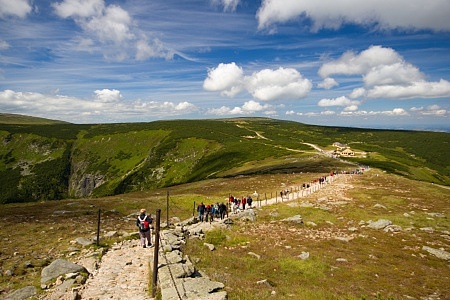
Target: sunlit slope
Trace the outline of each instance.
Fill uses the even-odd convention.
[[[414,179],[450,185],[450,160],[448,153],[450,138],[449,133],[375,130],[313,126],[300,123],[261,118],[239,118],[214,120],[180,120],[139,123],[79,125],[75,124],[54,124],[48,125],[26,124],[0,124],[0,179],[3,187],[0,192],[0,203],[19,202],[78,197],[103,196],[164,187],[211,178],[270,173],[325,172],[354,168],[356,164],[365,164]],[[333,142],[347,144],[355,152],[356,156],[342,160],[331,158],[328,153],[334,150]],[[311,146],[316,145],[323,153]]]

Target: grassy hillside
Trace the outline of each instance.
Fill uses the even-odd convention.
[[[0,124],[35,124],[39,125],[52,124],[68,124],[67,122],[54,120],[47,119],[43,118],[27,116],[23,115],[13,114],[0,113]]]
[[[227,229],[207,233],[205,240],[190,239],[184,252],[196,263],[196,267],[213,279],[224,283],[230,299],[439,299],[448,299],[450,272],[447,261],[436,257],[423,250],[423,246],[450,251],[448,188],[408,179],[404,177],[372,169],[362,175],[349,176],[303,198],[257,209],[257,221],[237,221]],[[294,174],[290,173],[244,176],[205,180],[163,189],[149,190],[95,199],[76,199],[2,205],[0,212],[0,259],[2,272],[11,271],[12,275],[0,276],[0,297],[16,289],[29,285],[39,286],[41,269],[59,257],[74,261],[86,255],[81,246],[70,242],[78,237],[93,238],[97,229],[97,211],[101,210],[101,248],[107,248],[122,237],[103,238],[108,231],[136,232],[134,215],[143,206],[153,213],[160,208],[163,218],[176,216],[183,220],[192,216],[193,205],[202,201],[209,203],[221,201],[229,195],[246,195],[256,190],[261,195],[275,195],[281,189],[296,187],[324,174]],[[402,229],[395,231],[376,230],[367,227],[369,220],[388,219]],[[305,224],[295,224],[282,220],[297,215],[302,215]],[[311,256],[304,261],[297,256],[307,251]],[[212,253],[203,242],[213,243],[216,249]],[[166,197],[168,190],[170,205],[166,207]],[[260,255],[259,259],[248,252]],[[267,284],[257,284],[264,279]]]
[[[0,124],[0,181],[3,187],[0,192],[0,203],[63,199],[69,197],[98,197],[159,188],[208,179],[223,178],[241,175],[283,173],[328,172],[332,170],[355,167],[342,161],[321,154],[306,143],[317,145],[327,151],[333,149],[332,144],[338,142],[348,144],[356,152],[362,154],[345,160],[350,163],[368,165],[413,179],[446,185],[450,185],[450,158],[448,154],[450,133],[375,130],[314,126],[293,122],[259,118],[239,118],[218,120],[187,120],[161,121],[145,123],[79,125],[75,124]]]

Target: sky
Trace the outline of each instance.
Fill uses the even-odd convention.
[[[240,117],[266,117],[318,125],[372,128],[450,131],[450,0],[444,0],[215,0],[0,0],[0,113],[13,113],[60,120],[78,124],[95,123],[147,122],[171,119],[210,119]]]

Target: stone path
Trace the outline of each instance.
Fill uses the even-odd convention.
[[[78,292],[82,299],[102,300],[105,299],[123,299],[138,300],[151,299],[148,295],[149,282],[151,277],[149,273],[149,267],[150,259],[153,255],[154,248],[142,248],[139,244],[139,240],[129,240],[115,246],[102,257],[100,268],[94,272],[93,277],[88,279],[82,290]]]
[[[102,258],[99,268],[93,271],[89,278],[80,290],[76,294],[69,292],[64,295],[59,294],[57,299],[50,294],[40,298],[46,300],[66,300],[80,299],[95,300],[118,299],[138,300],[153,299],[150,295],[149,287],[151,279],[150,269],[150,263],[153,263],[154,248],[142,248],[139,243],[139,240],[129,240],[113,246]],[[323,188],[331,187],[332,185],[340,186],[344,184],[352,177],[345,175],[334,176],[330,183],[321,185],[316,184],[307,191],[291,193],[288,199],[283,199],[284,202],[294,200],[306,196]],[[223,225],[220,220],[212,223],[206,222],[197,223],[192,225],[188,228],[191,232],[200,230],[204,232]],[[269,205],[282,202],[279,196],[278,198],[264,199],[258,203],[254,202],[254,207]]]

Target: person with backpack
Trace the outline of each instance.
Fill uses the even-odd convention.
[[[202,222],[204,221],[206,207],[203,203],[202,201],[197,207],[198,217],[199,221]]]
[[[153,221],[151,217],[146,214],[146,210],[145,209],[141,209],[140,211],[140,215],[137,217],[136,224],[138,226],[139,230],[140,241],[143,248],[150,247],[152,246],[151,229],[151,225]]]

